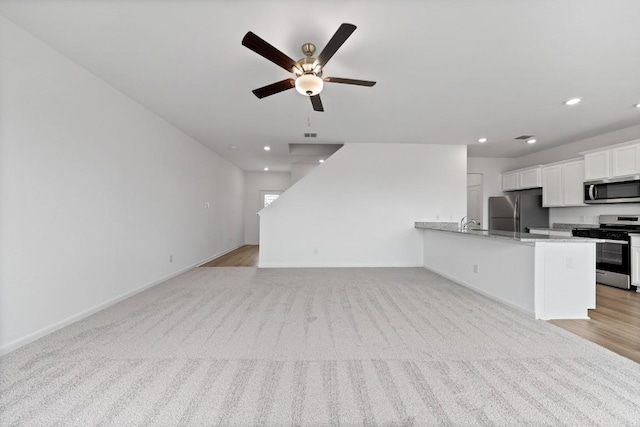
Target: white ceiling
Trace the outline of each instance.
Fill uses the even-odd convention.
[[[631,107],[640,101],[640,0],[540,0],[246,1],[124,0],[46,1],[0,1],[0,13],[124,93],[245,170],[289,170],[292,162],[317,161],[289,155],[288,142],[392,142],[468,144],[471,157],[514,157],[640,123],[640,109]],[[322,96],[325,113],[313,112],[309,100],[292,90],[258,100],[251,90],[292,76],[240,44],[245,32],[252,31],[296,60],[303,56],[299,47],[306,42],[316,43],[319,52],[343,21],[359,27],[325,67],[324,75],[378,81],[373,88],[326,83]],[[535,134],[539,142],[531,146],[513,139],[523,134]],[[578,96],[585,100],[574,107],[563,106],[563,101]],[[318,132],[318,139],[310,141],[302,137],[305,132]],[[486,144],[477,144],[478,137],[490,138]],[[268,154],[261,149],[266,144],[273,148]]]

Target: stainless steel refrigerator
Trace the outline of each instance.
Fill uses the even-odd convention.
[[[522,233],[527,232],[529,228],[545,228],[549,227],[549,208],[542,208],[542,196],[534,194],[511,194],[506,196],[489,198],[489,230],[496,230],[518,232]]]

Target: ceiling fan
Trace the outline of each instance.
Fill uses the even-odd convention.
[[[251,91],[260,99],[295,87],[298,92],[309,97],[315,111],[324,111],[322,103],[319,95],[323,88],[324,82],[338,83],[371,87],[375,85],[374,81],[359,80],[335,77],[322,77],[323,69],[330,59],[355,30],[357,26],[343,22],[317,58],[313,56],[316,50],[315,44],[306,43],[301,46],[305,57],[299,60],[295,61],[267,42],[250,31],[243,38],[242,45],[253,51],[286,70],[296,75],[296,78],[289,78]]]

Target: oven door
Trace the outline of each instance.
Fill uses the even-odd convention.
[[[628,240],[605,240],[604,242],[596,244],[596,276],[597,282],[622,288],[629,289],[630,283],[630,246]]]

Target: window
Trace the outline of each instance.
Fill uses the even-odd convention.
[[[260,207],[261,209],[267,206],[277,199],[283,191],[262,191],[260,192],[261,196],[261,202]]]

